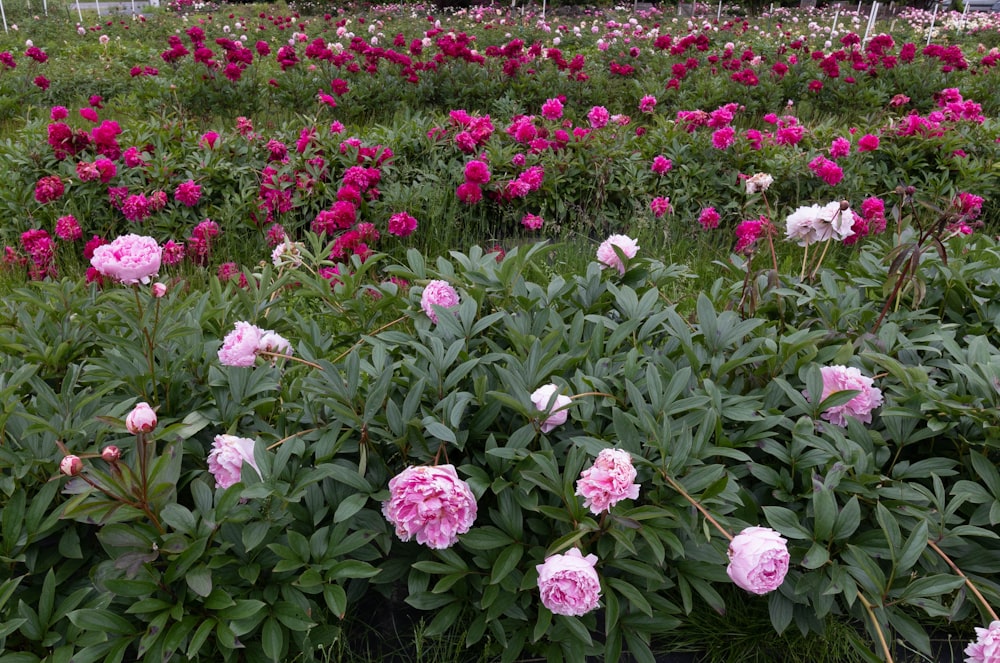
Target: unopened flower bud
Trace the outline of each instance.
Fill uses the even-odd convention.
[[[139,402],[126,418],[126,427],[129,432],[133,434],[147,433],[153,430],[157,424],[157,419],[156,414],[150,406],[144,402]]]
[[[846,200],[842,200],[840,203],[840,209],[843,211],[849,209],[850,205],[850,203]]]
[[[905,192],[907,196],[912,196],[915,194],[916,190],[915,186],[910,185],[905,188]]]
[[[77,455],[67,455],[60,461],[60,471],[67,476],[78,476],[82,470],[83,466],[82,460]]]
[[[102,450],[101,456],[104,461],[108,463],[116,463],[120,458],[121,453],[119,448],[113,445],[109,445]]]
[[[151,287],[152,293],[154,297],[159,298],[163,297],[167,293],[167,288],[166,284],[160,282],[156,282]]]

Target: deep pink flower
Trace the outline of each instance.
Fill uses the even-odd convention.
[[[447,281],[441,280],[431,280],[424,289],[421,296],[421,306],[426,315],[435,323],[439,322],[437,313],[434,309],[435,306],[450,309],[457,307],[460,300],[458,293]]]
[[[544,220],[541,216],[532,214],[525,214],[522,219],[522,225],[529,230],[538,230],[542,228],[544,224]]]
[[[626,451],[619,449],[602,449],[591,468],[583,471],[576,484],[576,494],[584,498],[584,506],[588,508],[596,515],[609,510],[622,499],[638,499],[640,485],[634,482],[637,473],[632,463],[631,455]]]
[[[124,284],[150,283],[152,277],[158,274],[161,265],[162,249],[154,238],[133,234],[120,236],[110,243],[96,248],[90,261],[93,267],[100,273]]]
[[[650,206],[655,218],[660,218],[665,214],[673,210],[668,197],[656,197],[650,202]]]
[[[479,185],[471,182],[465,182],[457,187],[456,191],[456,195],[461,202],[468,204],[474,204],[479,202],[482,198],[482,191]]]
[[[600,106],[594,106],[588,113],[588,118],[590,125],[593,129],[599,129],[605,127],[610,120],[610,114],[606,107]]]
[[[201,187],[191,179],[178,185],[175,190],[174,194],[175,200],[190,208],[197,204],[201,196]]]
[[[57,219],[55,229],[56,236],[63,241],[75,241],[82,238],[82,230],[78,222],[75,217],[71,215],[67,215]]]
[[[726,149],[734,144],[736,136],[735,129],[729,125],[713,132],[711,139],[713,147],[720,150]]]
[[[491,175],[488,166],[485,162],[477,160],[472,160],[465,165],[464,174],[466,182],[482,185],[489,182]]]
[[[820,416],[831,424],[842,427],[847,427],[846,417],[850,416],[865,424],[871,423],[873,410],[883,404],[882,391],[873,385],[873,379],[862,374],[858,368],[835,365],[822,367],[823,391],[820,397],[820,403],[833,393],[848,390],[854,390],[858,392],[852,399],[845,404],[829,407]]]
[[[46,77],[42,75],[37,75],[33,80],[33,84],[43,90],[47,90],[50,85],[50,81]]]
[[[50,111],[50,119],[53,121],[58,121],[64,119],[68,117],[68,109],[63,106],[53,106]]]
[[[859,152],[873,151],[878,149],[880,142],[879,138],[872,134],[866,134],[858,139],[858,148]]]
[[[658,175],[662,175],[672,169],[672,164],[671,160],[662,155],[657,155],[652,162],[651,168],[652,172]]]
[[[172,240],[168,240],[163,246],[162,257],[162,261],[164,265],[171,266],[178,264],[184,258],[184,247],[182,244],[178,244]]]
[[[654,112],[657,102],[656,96],[647,95],[642,97],[639,103],[639,108],[640,112],[649,114]]]
[[[416,218],[405,212],[398,212],[390,217],[388,224],[388,232],[398,237],[406,237],[413,233],[416,229],[418,224]]]
[[[544,118],[552,121],[559,120],[563,114],[563,103],[557,98],[550,98],[541,106],[541,113]]]
[[[410,466],[389,481],[390,498],[382,504],[383,516],[394,526],[397,536],[404,542],[416,537],[416,542],[434,549],[445,549],[457,542],[459,535],[469,531],[477,515],[477,503],[469,485],[459,477],[453,465],[446,464],[435,466]]]
[[[625,235],[619,234],[614,234],[607,238],[599,247],[597,251],[597,258],[602,269],[608,267],[616,268],[623,276],[625,272],[625,265],[622,259],[616,251],[616,247],[626,259],[634,258],[639,248],[635,240]]]
[[[241,481],[242,465],[247,464],[255,470],[259,477],[262,475],[254,457],[255,440],[231,435],[219,435],[214,438],[213,447],[208,456],[207,463],[209,471],[215,479],[217,488],[226,489]]]
[[[600,581],[595,568],[598,558],[592,554],[584,557],[578,548],[572,548],[564,554],[558,554],[547,557],[543,564],[536,565],[538,576],[537,582],[543,605],[555,614],[570,616],[582,616],[598,608],[601,591]]]
[[[714,229],[718,227],[720,219],[720,216],[713,206],[702,209],[699,215],[698,221],[702,228],[706,230]]]
[[[837,137],[832,142],[829,151],[830,157],[833,159],[844,157],[849,155],[851,147],[850,141],[848,139],[841,137]]]
[[[734,583],[745,590],[758,595],[766,594],[778,588],[782,583],[788,570],[790,556],[787,550],[787,541],[774,530],[764,527],[749,527],[740,532],[730,543],[728,551],[729,563],[727,573]]]
[[[40,178],[36,184],[34,196],[37,202],[44,204],[57,200],[62,197],[65,191],[64,184],[58,175],[51,175]]]

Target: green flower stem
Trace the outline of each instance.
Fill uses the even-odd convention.
[[[705,518],[709,522],[731,542],[734,538],[702,505],[686,492],[682,486],[664,471],[660,473],[670,486],[702,513]]]
[[[887,663],[893,663],[893,659],[890,652],[888,645],[881,627],[874,613],[874,610],[872,605],[858,589],[857,595],[864,606],[875,629]]]
[[[160,534],[166,533],[164,529],[156,516],[149,507],[148,502],[138,501],[133,501],[115,493],[111,492],[89,477],[82,473],[77,476],[93,488],[97,490],[109,498],[123,504],[143,511],[150,520]]]
[[[964,582],[990,615],[993,621],[1000,621],[1000,617],[978,589],[953,561],[934,541],[928,539],[928,545],[953,569],[956,574],[964,580]]]

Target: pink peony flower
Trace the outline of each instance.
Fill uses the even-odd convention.
[[[594,106],[588,113],[588,118],[590,125],[593,129],[599,129],[605,127],[610,120],[610,113],[604,106]]]
[[[640,485],[634,482],[637,473],[633,466],[630,454],[626,451],[618,449],[602,449],[592,467],[583,471],[576,485],[576,494],[585,498],[584,505],[596,514],[606,511],[623,499],[637,499]]]
[[[538,230],[542,228],[544,224],[544,220],[541,216],[532,214],[526,214],[522,219],[522,226],[531,230]]]
[[[465,165],[464,174],[466,182],[470,182],[476,184],[485,184],[489,182],[491,175],[488,166],[485,162],[477,160],[472,160]]]
[[[720,216],[713,206],[702,209],[697,220],[704,230],[708,230],[717,228],[720,220]]]
[[[992,621],[987,628],[975,628],[977,638],[975,642],[969,644],[964,651],[967,657],[965,663],[1000,663],[1000,621]]]
[[[217,488],[226,489],[241,481],[241,474],[244,463],[250,465],[262,479],[260,470],[254,458],[254,440],[226,434],[216,436],[213,443],[213,448],[208,455],[207,462],[209,471],[215,479]]]
[[[64,241],[74,241],[82,239],[82,230],[78,222],[75,217],[71,215],[67,215],[57,219],[55,229],[55,233],[58,238]]]
[[[60,462],[60,471],[67,476],[76,476],[80,474],[83,468],[82,460],[77,455],[66,455]]]
[[[161,264],[162,249],[153,237],[129,234],[118,237],[110,243],[95,248],[91,260],[91,265],[101,274],[112,278],[124,284],[148,284],[153,276],[158,274]]]
[[[711,141],[714,148],[721,150],[724,150],[731,146],[735,143],[736,135],[734,127],[727,126],[714,131],[711,137]]]
[[[125,422],[127,430],[134,435],[151,432],[157,426],[157,417],[155,411],[150,407],[148,403],[139,402],[127,416]]]
[[[538,576],[538,585],[543,605],[553,613],[569,616],[581,616],[597,608],[601,594],[600,581],[594,566],[599,559],[593,554],[584,557],[578,549],[572,548],[564,554],[559,554],[548,556],[543,564],[536,565]]]
[[[822,367],[821,372],[823,379],[823,390],[820,401],[837,392],[847,390],[854,390],[860,392],[845,404],[830,407],[822,413],[821,418],[837,426],[846,427],[846,416],[850,416],[865,424],[872,423],[871,411],[883,404],[882,391],[873,385],[873,379],[862,374],[858,368],[835,365]]]
[[[438,323],[438,317],[434,307],[437,306],[449,309],[458,306],[460,300],[458,294],[452,286],[443,280],[431,280],[424,289],[421,295],[421,306],[425,313],[434,323]]]
[[[672,161],[662,155],[658,155],[653,159],[651,167],[652,172],[658,175],[662,175],[672,169]]]
[[[403,542],[415,537],[417,542],[434,549],[445,549],[457,542],[458,536],[469,531],[477,515],[476,499],[467,483],[459,478],[453,465],[447,464],[436,466],[410,466],[389,481],[390,498],[381,504],[383,515],[394,527],[397,535]]]
[[[393,235],[399,237],[407,237],[415,231],[418,225],[417,220],[411,215],[405,212],[399,212],[391,216],[388,222],[388,232]]]
[[[238,367],[247,367],[255,364],[259,343],[265,331],[245,321],[238,321],[235,326],[234,330],[227,334],[217,354],[222,365]]]
[[[573,402],[570,397],[557,394],[558,386],[550,383],[542,386],[535,390],[530,397],[537,410],[544,413],[549,413],[548,417],[542,422],[540,428],[543,433],[548,433],[556,427],[565,423],[568,417],[567,407]],[[555,397],[553,402],[554,393]]]
[[[36,184],[34,196],[37,202],[43,204],[57,200],[63,196],[65,189],[63,182],[57,175],[51,175],[40,178]]]
[[[764,527],[749,527],[740,532],[730,543],[728,551],[729,563],[727,573],[734,583],[745,590],[759,595],[763,595],[776,589],[781,585],[788,570],[790,556],[787,550],[785,539],[772,529]]]
[[[672,207],[668,197],[655,197],[650,203],[650,208],[653,213],[655,218],[660,218],[665,214],[671,211]]]
[[[650,114],[648,113],[653,113],[657,103],[656,97],[651,95],[647,95],[642,97],[639,103],[639,108],[640,112]]]
[[[482,198],[482,191],[479,185],[469,182],[465,182],[457,187],[456,195],[461,202],[468,204],[474,204],[479,202]]]
[[[878,149],[881,140],[876,136],[871,134],[866,134],[858,139],[858,148],[859,152],[873,151]]]
[[[602,269],[608,267],[615,267],[622,276],[625,272],[625,265],[621,258],[616,251],[616,248],[628,259],[634,258],[639,248],[635,240],[625,235],[615,234],[606,239],[599,247],[597,251],[597,257]]]
[[[850,141],[843,137],[837,137],[832,142],[829,151],[830,157],[833,159],[844,157],[849,155],[851,147]]]
[[[201,196],[201,187],[191,179],[178,185],[175,190],[174,194],[175,200],[190,208],[197,204]]]
[[[166,295],[167,289],[167,285],[161,282],[153,283],[150,290],[155,298],[161,298]]]
[[[559,120],[563,114],[563,103],[557,98],[551,98],[542,104],[541,113],[544,118],[550,120]]]

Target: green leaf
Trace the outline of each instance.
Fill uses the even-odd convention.
[[[836,519],[835,525],[832,534],[833,540],[842,540],[850,537],[857,529],[860,524],[861,519],[860,506],[857,496],[852,496],[840,511]]]
[[[251,618],[265,609],[267,605],[262,601],[254,599],[237,599],[234,605],[219,611],[219,617],[228,621],[237,621]]]
[[[813,538],[811,534],[801,523],[798,515],[787,508],[774,506],[766,506],[761,507],[770,526],[784,536],[790,539],[795,539],[804,540]]]
[[[907,573],[912,568],[928,545],[929,528],[926,521],[920,521],[914,529],[907,541],[900,551],[897,560],[897,574],[901,575]]]
[[[261,633],[261,643],[265,655],[273,661],[279,661],[281,657],[284,646],[284,631],[276,619],[272,618],[268,618],[264,622]]]
[[[135,627],[127,620],[110,610],[95,608],[85,608],[69,612],[67,616],[74,625],[85,630],[107,633],[124,634],[135,634]]]
[[[577,617],[559,615],[555,616],[559,624],[565,628],[576,641],[589,647],[593,643],[592,638],[589,632],[582,622]]]
[[[197,654],[200,650],[216,625],[216,619],[208,618],[201,621],[198,627],[192,635],[186,651],[186,655],[189,660],[195,659]]]
[[[347,598],[345,590],[339,585],[335,584],[325,584],[323,590],[324,599],[331,612],[340,619],[343,619],[346,613],[347,605]]]
[[[813,532],[817,540],[825,541],[830,539],[835,527],[838,514],[836,499],[832,489],[824,488],[814,492],[812,498],[814,514],[814,525]]]
[[[490,584],[496,584],[502,580],[515,569],[523,554],[525,548],[520,544],[514,544],[505,548],[499,555],[493,566],[493,570],[490,580]]]
[[[212,575],[211,570],[204,566],[200,565],[190,570],[185,574],[185,579],[190,589],[196,594],[202,597],[208,597],[212,591]]]
[[[370,497],[366,494],[353,494],[346,497],[338,506],[334,515],[334,523],[342,522],[350,518],[362,510]]]

